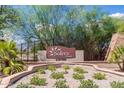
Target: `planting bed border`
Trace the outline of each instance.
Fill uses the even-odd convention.
[[[100,71],[113,74],[121,76],[124,76],[124,73],[119,72],[110,70],[105,68],[100,68],[96,65],[91,63],[77,62],[69,62],[65,61],[67,62],[63,61],[59,61],[59,64],[56,60],[56,62],[50,62],[46,63],[45,61],[43,64],[43,62],[40,64],[35,63],[35,65],[30,65],[27,70],[19,73],[14,74],[10,76],[3,78],[1,82],[0,88],[6,88],[11,85],[18,80],[23,77],[32,73],[36,71],[37,68],[44,66],[45,67],[49,65],[53,65],[60,66],[64,64],[73,65],[78,65],[91,66],[98,71]]]

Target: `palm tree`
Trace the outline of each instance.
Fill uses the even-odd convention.
[[[17,55],[17,51],[15,42],[11,41],[1,41],[0,44],[0,60],[1,70],[0,71],[4,72],[2,73],[6,75],[7,75],[16,73],[24,70],[24,66],[22,62],[20,62],[16,61]]]

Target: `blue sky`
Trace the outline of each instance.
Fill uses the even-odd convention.
[[[98,8],[99,6],[101,10],[109,13],[109,14],[120,13],[124,13],[124,5],[98,5]],[[86,5],[87,9],[90,9],[94,6],[90,5],[92,6],[88,5],[87,6]],[[20,8],[27,9],[24,7],[26,6],[16,6],[17,9],[17,7]]]
[[[101,10],[106,12],[110,14],[120,13],[124,13],[124,5],[97,5]],[[90,9],[94,6],[91,5],[86,6],[87,9]]]
[[[103,5],[105,6],[100,6],[100,8],[104,11],[106,11],[110,13],[108,14],[119,13],[124,13],[124,5]]]
[[[123,16],[124,18],[124,5],[85,5],[85,9],[89,10],[93,8],[95,6],[99,7],[101,11],[108,13],[111,17],[122,17]],[[27,15],[31,13],[33,12],[31,10],[33,9],[31,7],[27,7],[28,5],[27,6],[23,5],[19,6],[17,5],[13,7],[18,8],[20,8],[25,11],[25,15],[26,13]],[[65,10],[68,6],[70,5],[66,6],[65,5]]]

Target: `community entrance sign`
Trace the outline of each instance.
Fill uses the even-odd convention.
[[[50,46],[49,48],[48,46],[46,53],[46,57],[49,59],[64,60],[66,60],[68,58],[75,58],[75,54],[76,56],[75,52],[75,48],[68,48],[61,46]]]

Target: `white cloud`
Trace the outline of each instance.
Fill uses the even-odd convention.
[[[119,18],[124,17],[124,13],[115,13],[110,15],[108,15],[112,17]]]

